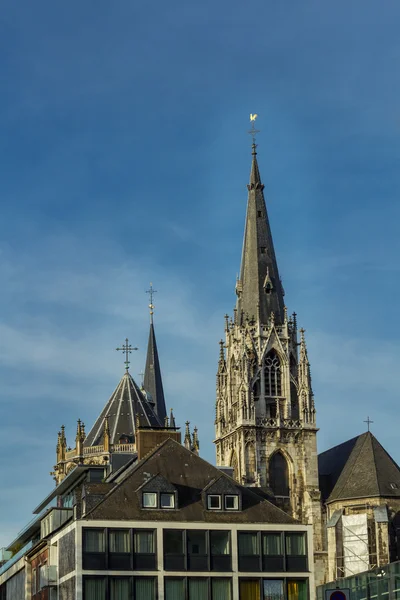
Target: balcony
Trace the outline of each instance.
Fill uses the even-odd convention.
[[[68,520],[73,516],[73,509],[58,508],[54,508],[41,520],[41,540],[49,535],[54,531],[60,527]]]
[[[44,565],[40,567],[39,579],[40,581],[40,589],[49,587],[53,587],[57,585],[57,569],[56,565]]]

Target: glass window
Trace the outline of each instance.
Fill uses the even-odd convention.
[[[185,600],[185,584],[184,579],[180,579],[166,578],[165,581],[165,600]]]
[[[215,556],[216,555],[226,555],[230,554],[230,533],[227,531],[210,531],[210,544],[211,554]]]
[[[231,579],[213,578],[211,580],[212,600],[232,600],[232,590]]]
[[[154,531],[150,530],[134,530],[134,552],[138,554],[155,554],[155,540]]]
[[[110,577],[109,581],[110,587],[110,600],[130,600],[131,598],[130,582],[130,578],[124,577]]]
[[[207,554],[206,539],[206,532],[201,530],[189,530],[187,533],[188,550],[189,554],[198,554],[203,555]]]
[[[160,498],[161,508],[174,508],[175,506],[175,495],[172,493],[162,493]]]
[[[134,583],[135,594],[134,595],[135,600],[155,600],[156,596],[155,589],[155,578],[135,578]]]
[[[284,600],[284,584],[283,580],[278,580],[268,579],[263,581],[263,600]]]
[[[238,535],[239,555],[244,556],[252,556],[259,555],[260,552],[259,547],[259,541],[257,532],[250,532],[248,533],[239,533]]]
[[[164,530],[164,550],[165,554],[184,554],[183,545],[183,535],[181,530]]]
[[[143,507],[146,508],[157,508],[157,495],[156,493],[144,492],[143,495]]]
[[[288,580],[287,585],[287,600],[307,600],[307,582],[304,580]]]
[[[292,556],[302,556],[306,555],[306,539],[304,533],[286,533],[286,551],[287,555]]]
[[[282,533],[268,533],[263,535],[263,554],[269,556],[280,556],[283,554],[282,541]]]
[[[84,529],[83,534],[83,543],[85,552],[105,552],[105,537],[104,530],[94,529]]]
[[[94,577],[84,577],[84,596],[85,600],[106,600],[106,582],[104,578]]]
[[[127,528],[126,530],[109,530],[109,549],[111,553],[130,553],[130,532]]]
[[[192,577],[188,579],[188,583],[189,591],[188,600],[209,600],[209,585],[208,578],[192,578]]]
[[[239,497],[236,495],[226,495],[225,498],[225,509],[228,510],[238,510],[239,506]]]
[[[272,397],[281,396],[282,392],[281,385],[281,375],[280,362],[277,354],[275,350],[271,350],[268,354],[265,361],[265,395]]]
[[[208,495],[208,508],[214,510],[221,509],[221,496],[219,495]]]
[[[239,600],[261,600],[260,589],[260,583],[258,579],[256,580],[240,580],[239,585]]]

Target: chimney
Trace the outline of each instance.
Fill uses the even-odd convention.
[[[176,442],[181,443],[181,434],[179,428],[163,427],[156,428],[136,427],[136,447],[139,461],[167,439],[171,438],[175,440]]]

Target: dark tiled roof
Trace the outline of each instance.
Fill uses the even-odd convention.
[[[151,401],[154,403],[154,409],[160,420],[164,424],[165,417],[167,416],[162,380],[161,372],[155,335],[154,326],[151,322],[149,337],[146,362],[143,386],[145,390],[149,393]]]
[[[238,484],[215,467],[173,440],[168,439],[137,464],[127,468],[125,477],[120,477],[117,486],[84,518],[91,519],[139,520],[150,521],[166,521],[256,523],[293,524],[297,522],[284,512],[248,489]],[[150,477],[160,475],[173,485],[178,490],[179,506],[177,510],[169,511],[142,509],[139,489]],[[221,478],[226,479],[229,484],[234,486],[242,496],[242,510],[237,512],[223,512],[206,510],[201,497],[202,490],[210,483]]]
[[[400,497],[400,468],[371,433],[367,432],[319,455],[319,463],[321,483],[325,493],[325,498],[329,493],[328,502],[339,500],[373,497]]]
[[[136,420],[136,416],[139,415],[140,424],[144,426],[159,427],[163,425],[155,413],[152,407],[146,400],[138,387],[129,372],[126,372],[85,439],[84,446],[96,446],[103,443],[103,435],[105,418],[108,414],[111,440],[111,444],[118,444],[121,436],[126,435],[133,443],[135,436]]]

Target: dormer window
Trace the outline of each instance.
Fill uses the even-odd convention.
[[[208,495],[208,509],[213,510],[221,510],[222,505],[221,500],[221,495]]]
[[[160,504],[161,508],[166,509],[171,509],[175,508],[175,497],[174,493],[161,493],[160,498]]]
[[[238,510],[239,508],[239,496],[237,495],[225,495],[225,509],[228,510]]]
[[[157,493],[149,492],[143,492],[142,501],[143,499],[143,507],[146,508],[157,508]]]

